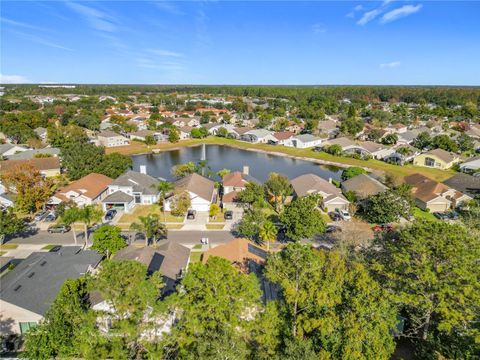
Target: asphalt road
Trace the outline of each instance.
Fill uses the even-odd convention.
[[[228,231],[168,231],[168,240],[187,245],[192,245],[199,244],[201,238],[208,238],[211,244],[219,244],[226,243],[235,237]],[[22,237],[17,237],[13,239],[7,240],[7,243],[26,244],[38,244],[74,245],[74,239],[71,231],[64,234],[50,234],[46,231],[39,231],[35,233],[26,234]],[[77,240],[79,245],[82,245],[84,240],[83,232],[77,232]],[[133,239],[135,234],[126,232],[124,234]]]

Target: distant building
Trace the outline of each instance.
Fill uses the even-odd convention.
[[[460,162],[461,158],[456,154],[446,151],[442,149],[435,149],[419,155],[414,158],[413,163],[416,166],[436,168],[444,170],[451,168],[454,164]]]
[[[353,192],[356,196],[358,200],[363,200],[370,196],[375,195],[388,190],[388,187],[383,184],[377,180],[365,174],[360,174],[342,182],[341,187],[344,194],[348,192]]]
[[[318,146],[322,143],[322,139],[318,137],[314,136],[310,134],[302,134],[291,138],[284,144],[285,146],[299,148],[312,148]]]
[[[97,137],[99,145],[109,148],[110,147],[124,146],[129,144],[130,143],[129,139],[125,137],[110,130],[106,130],[101,132],[97,135]]]
[[[56,176],[60,174],[60,161],[58,157],[48,157],[46,158],[34,158],[27,160],[12,160],[0,161],[0,174],[11,171],[20,166],[27,164],[32,166],[36,169],[45,177],[51,177]]]

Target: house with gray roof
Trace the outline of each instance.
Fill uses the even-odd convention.
[[[265,129],[252,129],[240,135],[240,139],[244,141],[247,141],[253,143],[264,143],[275,142],[278,140],[272,135],[274,134],[270,131]]]
[[[320,195],[322,198],[320,206],[324,210],[329,212],[337,209],[344,210],[348,210],[349,202],[343,195],[341,190],[328,181],[314,174],[304,174],[291,180],[295,195],[298,197],[313,195]]]
[[[21,335],[40,321],[50,307],[64,282],[68,279],[77,279],[95,269],[100,262],[103,256],[94,251],[84,250],[75,246],[66,246],[55,252],[34,252],[8,273],[2,277],[0,293],[0,315],[1,319],[0,334],[6,336],[14,334]]]
[[[176,181],[174,185],[175,189],[175,194],[166,199],[165,204],[165,210],[170,212],[178,194],[185,192],[189,194],[191,202],[190,209],[203,212],[209,211],[210,205],[216,201],[217,193],[213,181],[196,173],[192,173]]]
[[[60,154],[60,149],[52,147],[48,147],[50,148],[34,149],[30,149],[25,151],[19,152],[15,154],[7,156],[5,157],[9,160],[29,160],[34,158],[43,157],[58,157]]]
[[[158,202],[160,193],[157,188],[158,180],[153,177],[146,174],[146,169],[142,167],[142,172],[128,171],[116,179],[108,186],[107,195],[102,201],[102,205],[104,210],[114,209],[127,212],[131,211],[135,206],[137,204],[149,205]]]
[[[360,174],[342,182],[341,187],[344,194],[348,192],[353,192],[356,196],[358,200],[362,200],[368,197],[388,190],[388,187],[372,177],[365,174]]]
[[[22,146],[11,144],[0,144],[0,157],[2,157],[6,158],[15,154],[21,152],[28,150],[28,149]]]
[[[311,134],[302,134],[291,138],[284,144],[285,146],[299,148],[312,148],[318,146],[322,143],[322,139]]]

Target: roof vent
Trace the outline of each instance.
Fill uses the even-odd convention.
[[[28,278],[32,278],[35,274],[35,272],[31,272],[28,276]]]
[[[17,285],[14,289],[14,291],[18,291],[21,287],[21,285]]]
[[[40,266],[42,266],[46,265],[47,261],[42,261],[40,264]]]

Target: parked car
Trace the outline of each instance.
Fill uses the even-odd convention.
[[[448,213],[444,212],[434,212],[433,215],[437,218],[441,220],[448,220],[449,218],[449,217]]]
[[[334,221],[340,221],[342,219],[340,215],[338,213],[334,212],[329,212],[328,214],[330,218]]]
[[[459,216],[459,214],[455,211],[450,211],[448,214],[449,218],[453,220],[458,220]]]
[[[57,252],[62,248],[60,247],[62,246],[58,245],[53,247],[48,251],[51,252]]]
[[[201,238],[200,242],[202,243],[200,244],[209,244],[209,239],[207,238]]]
[[[113,209],[111,209],[107,211],[105,215],[105,219],[106,221],[110,221],[113,220],[113,219],[116,215],[117,214],[117,210]]]
[[[329,233],[332,234],[330,233],[342,232],[342,228],[338,226],[334,225],[328,225],[326,228],[325,233]]]
[[[48,233],[65,233],[69,231],[70,231],[71,227],[65,224],[58,224],[56,225],[52,225],[47,229]]]
[[[187,219],[191,220],[195,219],[196,215],[196,210],[194,210],[190,209],[189,211],[188,209],[187,215]]]
[[[342,219],[346,221],[350,221],[351,219],[351,217],[348,211],[346,210],[344,210],[336,209],[336,212],[341,218]]]
[[[52,222],[56,220],[56,216],[55,213],[51,212],[47,214],[43,220],[46,222]]]
[[[41,211],[36,214],[35,213],[34,220],[36,221],[40,221],[44,219],[48,214],[48,212],[46,211]]]
[[[225,220],[232,220],[233,218],[233,211],[229,210],[225,212],[224,216]]]

